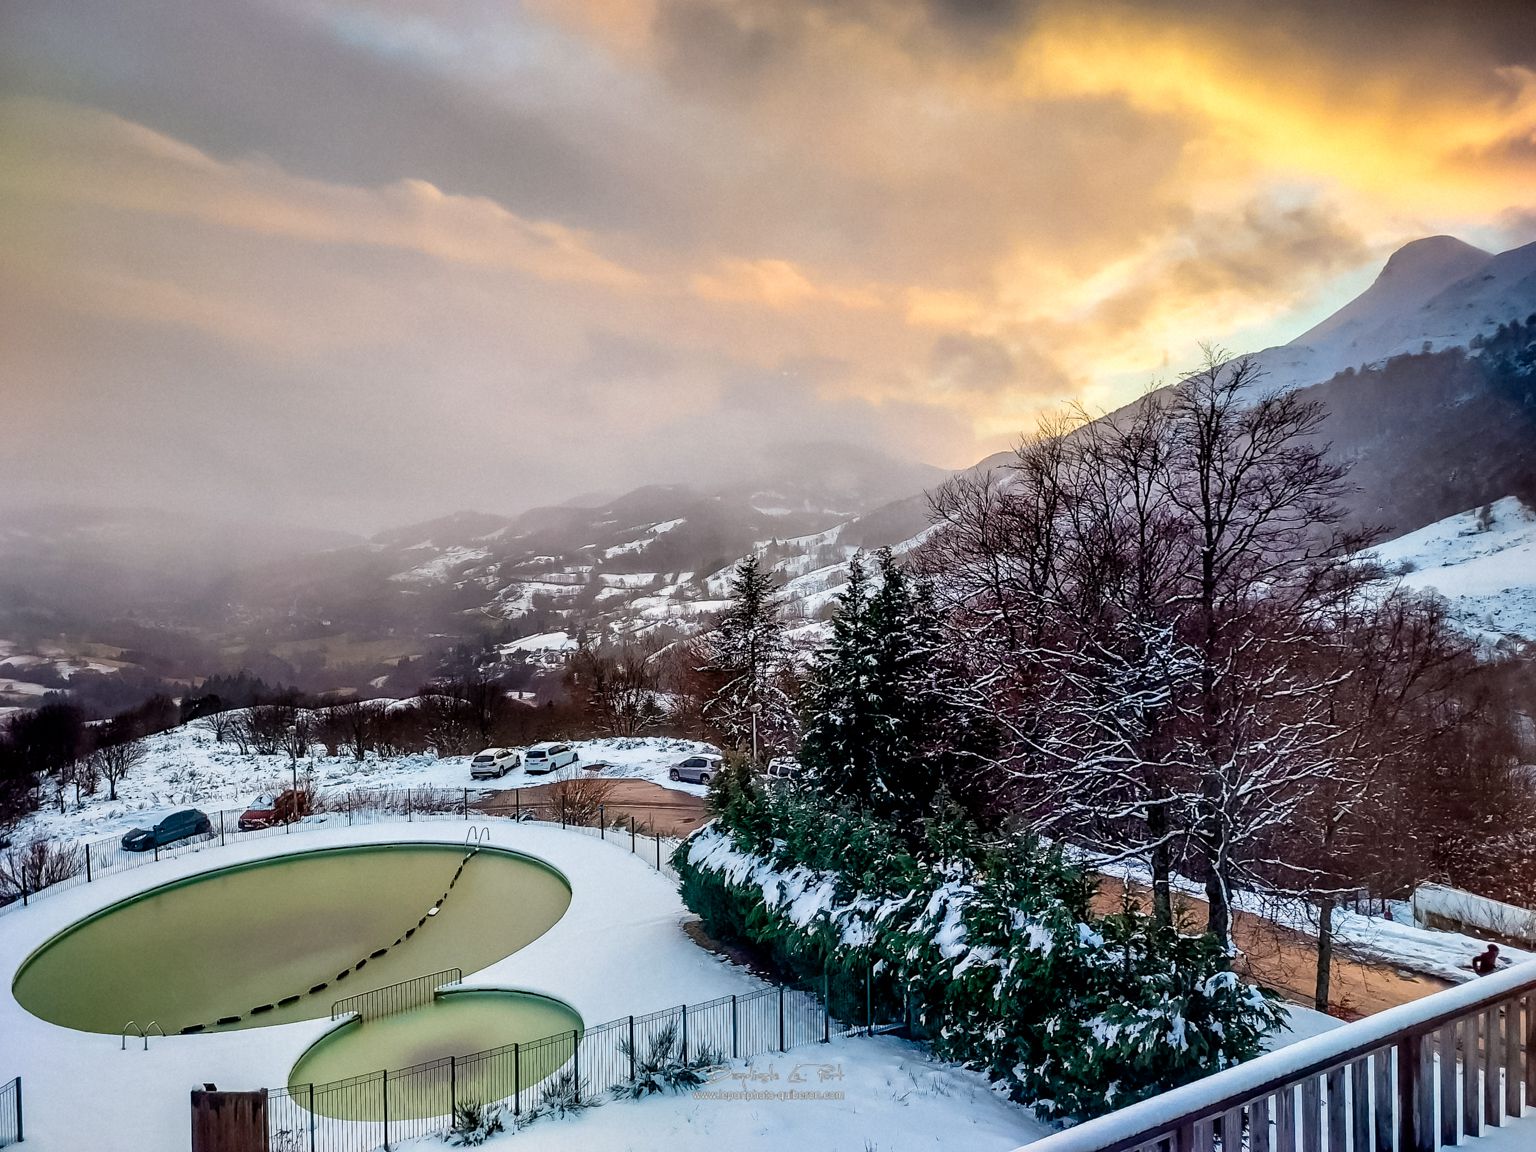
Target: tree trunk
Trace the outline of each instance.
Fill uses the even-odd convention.
[[[1172,923],[1171,890],[1171,855],[1169,846],[1164,840],[1168,824],[1166,811],[1160,805],[1149,809],[1147,816],[1147,828],[1150,838],[1154,843],[1149,859],[1152,882],[1152,909],[1155,925],[1166,926]]]
[[[1331,963],[1333,947],[1333,914],[1335,902],[1333,896],[1322,896],[1319,900],[1319,922],[1314,1007],[1321,1012],[1328,1012],[1331,996]]]
[[[1208,910],[1207,934],[1216,938],[1224,948],[1230,948],[1231,943],[1230,930],[1231,915],[1227,889],[1217,865],[1213,864],[1206,883]]]

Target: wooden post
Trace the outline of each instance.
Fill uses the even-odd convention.
[[[1458,1111],[1456,1107],[1458,1070],[1457,1065],[1456,1022],[1453,1021],[1441,1027],[1438,1033],[1439,1067],[1438,1082],[1438,1092],[1441,1104],[1440,1113],[1440,1142],[1444,1145],[1455,1147],[1458,1139]]]
[[[1503,1108],[1507,1115],[1518,1118],[1522,1115],[1521,1072],[1520,1046],[1522,1032],[1521,1016],[1522,998],[1516,997],[1506,1002],[1504,1021],[1504,1099]]]
[[[1346,1145],[1347,1116],[1345,1095],[1346,1069],[1342,1066],[1328,1070],[1326,1077],[1326,1108],[1328,1143],[1330,1149],[1343,1149]],[[1237,1143],[1223,1146],[1236,1148]]]
[[[1503,1051],[1499,1026],[1500,1016],[1498,1005],[1487,1007],[1484,1013],[1482,1030],[1484,1044],[1483,1063],[1483,1110],[1484,1124],[1489,1127],[1500,1127],[1502,1119],[1500,1073]]]
[[[1475,1013],[1460,1020],[1462,1030],[1462,1103],[1463,1131],[1468,1137],[1475,1138],[1480,1134],[1479,1114],[1480,1089],[1479,1078],[1480,1016]]]
[[[1375,1127],[1375,1141],[1372,1152],[1394,1152],[1394,1094],[1392,1088],[1392,1050],[1384,1047],[1372,1055],[1373,1104]],[[1364,1147],[1359,1152],[1367,1152]]]
[[[1433,1129],[1433,1084],[1430,1072],[1431,1048],[1422,1035],[1408,1035],[1398,1041],[1399,1152],[1435,1152],[1436,1139]]]

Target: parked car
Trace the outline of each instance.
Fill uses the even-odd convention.
[[[198,809],[185,809],[170,814],[149,829],[134,828],[122,837],[122,847],[129,851],[147,851],[196,836],[212,834],[212,827],[208,816]]]
[[[669,770],[670,780],[707,785],[723,769],[723,756],[702,754],[687,757]]]
[[[473,779],[499,778],[518,767],[521,762],[521,757],[517,751],[505,748],[488,748],[473,756],[470,767],[470,774]]]
[[[800,781],[803,777],[803,767],[792,758],[780,757],[772,760],[765,766],[760,769],[758,774],[769,783]]]
[[[576,751],[568,744],[552,742],[545,742],[531,746],[524,752],[523,761],[525,772],[530,775],[546,774],[576,763],[579,757]]]
[[[276,796],[267,794],[258,796],[251,801],[246,809],[237,820],[237,830],[244,832],[251,831],[270,826],[275,822]]]
[[[253,831],[276,824],[296,822],[312,812],[311,795],[307,789],[296,790],[289,788],[276,795],[264,794],[253,799],[237,821],[237,830],[244,832]]]

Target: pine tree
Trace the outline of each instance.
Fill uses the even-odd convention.
[[[797,728],[788,640],[785,636],[781,593],[756,555],[748,555],[737,565],[730,584],[731,603],[719,619],[717,631],[709,638],[707,648],[711,666],[721,683],[704,706],[704,717],[720,731],[726,742],[741,750],[751,745],[755,708],[759,749],[791,745]]]
[[[847,586],[839,597],[832,638],[815,665],[807,692],[809,703],[801,760],[812,770],[822,791],[888,818],[915,834],[917,821],[930,814],[940,789],[959,777],[978,735],[961,708],[941,641],[942,619],[927,585],[910,577],[885,549],[878,556],[879,584],[872,587],[860,557],[851,561]]]

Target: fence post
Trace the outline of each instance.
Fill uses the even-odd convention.
[[[1402,1152],[1433,1152],[1432,1123],[1425,1123],[1423,1119],[1425,1094],[1433,1090],[1430,1078],[1424,1075],[1424,1036],[1410,1035],[1400,1039],[1397,1044],[1399,1148]],[[1454,1100],[1448,1104],[1454,1108]]]
[[[635,820],[632,814],[630,820],[631,844],[631,848],[632,854],[636,852],[636,843]]]
[[[733,993],[731,997],[732,1027],[731,1033],[732,1037],[732,1059],[737,1059],[739,1055],[738,1012],[737,996]]]
[[[314,1085],[312,1081],[308,1086],[308,1107],[309,1119],[308,1123],[309,1133],[309,1144],[310,1152],[315,1152],[316,1144],[316,1130],[314,1106]]]
[[[413,817],[412,812],[412,789],[408,787],[406,796],[407,802],[406,806],[407,810],[408,822],[412,822]]]
[[[517,1041],[513,1043],[514,1079],[514,1116],[520,1115],[521,1089],[520,1062],[520,1045]]]
[[[606,827],[605,806],[600,802],[599,810],[600,839],[606,840]]]
[[[634,1016],[630,1015],[628,1019],[628,1039],[630,1074],[630,1080],[632,1084],[635,1082],[637,1073],[636,1062],[636,1043],[634,1021]]]
[[[661,840],[659,830],[656,836],[656,868],[658,872],[661,870]]]
[[[90,849],[90,844],[88,841],[85,846],[85,868],[88,883],[92,882],[92,871]]]
[[[351,826],[353,821],[352,810],[352,798],[350,792],[347,797],[347,810],[349,827]]]
[[[387,1068],[381,1071],[382,1106],[383,1146],[388,1152],[389,1148],[389,1121],[387,1075]]]
[[[24,907],[28,906],[28,890],[24,880],[20,883],[22,899]]]
[[[226,839],[224,815],[223,809],[219,811],[220,828],[220,837],[221,847],[226,845]]]
[[[468,812],[467,787],[463,789],[463,813],[466,821],[469,819]]]
[[[563,830],[566,826],[566,812],[564,795],[562,793],[559,799],[560,824]]]
[[[687,1061],[688,1045],[687,1012],[687,1004],[681,1005],[681,1054],[682,1062],[686,1065]]]
[[[159,858],[158,845],[158,841],[156,841],[153,846],[154,856],[155,861],[158,862]]]
[[[456,1056],[450,1055],[450,1115],[456,1113],[457,1108],[456,1085]]]
[[[873,1035],[872,984],[872,963],[867,963],[866,968],[866,1019],[867,1025],[866,1030],[868,1035]]]
[[[520,788],[514,788],[515,820],[520,820]]]
[[[784,986],[781,982],[778,987],[778,1013],[779,1051],[783,1053],[786,1049],[785,1042],[785,1023],[784,1012],[785,990]]]
[[[827,1044],[830,1040],[830,987],[829,970],[824,967],[823,978],[823,1042]]]
[[[579,1031],[573,1029],[572,1033],[573,1049],[572,1061],[573,1065],[573,1098],[578,1104],[580,1101],[579,1041]]]
[[[16,1110],[17,1132],[17,1141],[22,1142],[24,1138],[22,1081],[19,1075],[15,1079],[16,1087]]]

